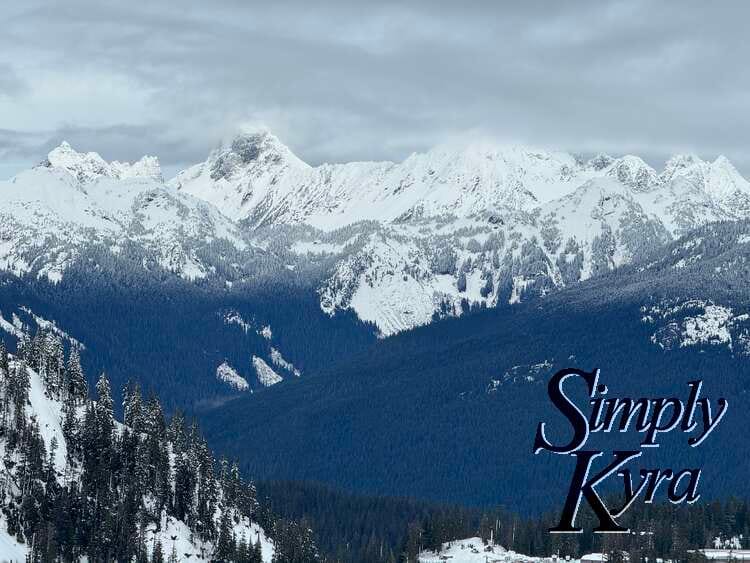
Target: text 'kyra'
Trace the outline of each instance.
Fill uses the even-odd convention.
[[[533,450],[535,454],[545,450],[555,454],[576,456],[577,462],[559,524],[549,532],[558,533],[575,533],[583,531],[574,524],[582,499],[586,499],[599,520],[599,525],[593,532],[623,533],[630,531],[617,523],[616,519],[623,515],[642,494],[645,502],[652,502],[660,486],[664,483],[669,501],[673,503],[694,502],[700,497],[697,491],[701,473],[701,468],[684,469],[677,472],[670,469],[641,469],[638,474],[640,480],[634,484],[632,472],[625,466],[631,461],[641,456],[644,451],[613,451],[613,461],[594,475],[590,476],[594,460],[603,455],[601,450],[583,450],[592,432],[636,432],[644,434],[640,444],[641,448],[659,447],[659,436],[676,430],[688,435],[687,444],[691,447],[699,447],[716,428],[727,412],[728,404],[725,398],[718,399],[715,411],[708,397],[701,397],[702,381],[688,382],[689,391],[686,403],[676,397],[664,398],[607,398],[608,387],[599,381],[599,369],[589,373],[575,369],[565,369],[556,373],[549,381],[548,391],[551,402],[569,422],[574,435],[567,444],[552,444],[545,434],[546,423],[540,422],[537,428]],[[613,511],[606,506],[595,489],[614,474],[623,478],[624,505]],[[565,393],[564,386],[568,380],[581,379],[587,386],[591,409],[588,417]]]

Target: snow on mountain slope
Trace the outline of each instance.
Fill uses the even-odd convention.
[[[55,446],[53,462],[58,482],[62,482],[66,470],[67,448],[62,429],[62,405],[57,401],[52,400],[46,393],[43,381],[36,372],[23,366],[19,362],[13,360],[9,361],[9,370],[26,369],[28,376],[28,403],[24,417],[28,422],[35,421],[46,451],[51,453],[54,440]],[[18,541],[17,537],[8,532],[8,520],[4,516],[0,521],[0,561],[25,561],[29,551],[28,544]],[[18,451],[9,447],[7,443],[8,437],[3,437],[0,441],[0,455],[6,459],[3,471],[3,488],[11,494],[16,492],[16,480],[12,470],[22,458]],[[0,368],[0,388],[7,389],[7,384],[5,380],[8,376]]]
[[[270,347],[270,355],[272,363],[278,367],[285,370],[294,375],[298,377],[302,375],[301,371],[294,366],[291,362],[287,361],[279,350],[273,347]]]
[[[460,315],[469,304],[515,303],[530,295],[540,295],[622,265],[670,240],[670,235],[658,219],[646,213],[631,190],[613,179],[602,178],[589,181],[571,194],[548,203],[530,213],[511,211],[448,220],[441,218],[385,225],[361,224],[359,237],[351,237],[354,227],[328,234],[317,233],[317,241],[334,246],[337,238],[350,237],[345,250],[339,253],[331,274],[320,289],[321,305],[330,315],[339,309],[351,308],[362,318],[376,323],[383,336],[430,322],[434,314]]]
[[[127,242],[141,249],[145,259],[189,279],[206,277],[214,266],[200,256],[201,250],[218,241],[224,241],[240,251],[247,246],[234,224],[207,203],[167,188],[162,182],[156,159],[145,158],[136,164],[106,163],[95,153],[77,154],[66,142],[50,153],[48,159],[41,165],[0,184],[0,267],[18,274],[32,272],[59,281],[65,269],[86,249],[98,245],[117,255]]]
[[[249,389],[249,383],[240,375],[237,372],[233,367],[226,362],[224,362],[218,366],[216,372],[216,378],[224,382],[232,388],[241,391],[245,391]]]
[[[44,385],[39,375],[32,370],[28,370],[30,375],[29,400],[31,412],[36,418],[47,451],[51,451],[51,446],[54,439],[57,443],[54,460],[55,468],[61,476],[64,472],[66,467],[67,449],[62,429],[63,412],[61,403],[50,398],[45,391]]]
[[[14,313],[12,317],[12,322],[4,318],[1,310],[0,312],[0,329],[12,336],[20,338],[23,334],[22,326],[19,319]]]
[[[195,539],[195,534],[184,522],[162,513],[161,524],[157,529],[156,523],[151,523],[145,528],[151,541],[146,544],[147,557],[151,558],[153,554],[153,544],[160,541],[167,558],[174,552],[177,556],[179,561],[188,561],[205,562],[216,561],[214,554],[214,547],[211,542],[200,542]],[[239,522],[232,522],[232,531],[237,541],[248,541],[253,544],[260,542],[263,561],[269,563],[273,560],[274,546],[261,527],[256,523],[251,522],[247,517],[242,517]]]
[[[0,521],[0,563],[19,563],[27,561],[28,547],[24,544],[19,543],[16,538],[7,533],[7,525],[4,521]]]
[[[642,322],[655,326],[650,340],[656,345],[667,350],[692,346],[725,346],[736,354],[743,356],[750,356],[750,313],[735,313],[732,308],[702,300],[676,301],[642,307]]]
[[[459,149],[440,147],[424,154],[414,154],[401,163],[383,162],[357,162],[311,167],[300,160],[272,134],[264,132],[239,136],[229,146],[213,152],[206,161],[179,174],[169,183],[179,190],[213,203],[232,218],[246,221],[253,227],[284,223],[305,223],[328,230],[363,220],[390,221],[450,213],[462,216],[505,207],[525,208],[563,194],[576,185],[576,181],[587,175],[571,155],[538,151],[519,147],[499,148],[482,143]]]
[[[269,387],[283,381],[283,378],[261,358],[257,356],[252,356],[251,362],[254,369],[259,383],[265,387]]]
[[[318,289],[322,309],[331,315],[349,307],[362,319],[375,322],[384,336],[430,322],[434,316],[460,314],[469,306],[516,302],[563,287],[634,260],[674,238],[710,222],[750,218],[750,185],[723,156],[710,163],[693,156],[674,156],[660,173],[637,156],[612,157],[600,154],[586,162],[571,154],[518,147],[500,147],[485,143],[439,147],[399,162],[360,162],[309,166],[269,132],[241,135],[164,184],[155,158],[146,157],[137,163],[108,163],[95,153],[78,154],[66,142],[51,152],[42,165],[0,185],[0,268],[19,274],[30,272],[58,281],[66,268],[92,247],[104,248],[114,256],[136,248],[146,269],[161,268],[191,280],[217,276],[229,286],[237,279],[250,279],[256,270],[270,277],[290,275]]]
[[[29,308],[25,306],[20,306],[19,312],[25,313],[34,323],[38,328],[44,331],[50,332],[58,336],[72,346],[73,346],[80,350],[85,350],[86,346],[78,340],[59,327],[55,321],[46,319],[36,314]],[[17,315],[14,314],[14,318],[18,319]],[[27,334],[29,332],[27,328],[26,330]]]
[[[114,161],[110,163],[105,162],[97,152],[79,153],[72,148],[69,143],[63,141],[59,146],[51,151],[42,166],[52,168],[64,169],[79,183],[84,184],[101,177],[119,178],[118,179],[139,177],[148,178],[159,181],[163,180],[158,158],[151,156],[145,156],[139,161],[132,163]]]

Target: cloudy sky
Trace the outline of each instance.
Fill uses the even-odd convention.
[[[132,160],[146,153],[158,155],[168,173],[205,157],[210,148],[240,128],[268,127],[307,162],[403,158],[410,153],[447,141],[484,137],[580,152],[638,153],[658,167],[668,154],[694,151],[707,159],[723,152],[746,174],[750,173],[747,139],[750,128],[750,80],[747,23],[750,10],[745,2],[544,2],[334,1],[330,2],[236,1],[109,2],[105,0],[38,2],[30,1],[0,4],[0,177],[41,160],[48,150],[65,138],[80,150],[96,150],[108,159]]]

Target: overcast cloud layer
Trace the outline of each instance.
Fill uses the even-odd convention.
[[[67,0],[63,2],[3,2],[0,6],[0,177],[39,161],[51,147],[66,139],[80,150],[96,150],[108,159],[133,160],[145,153],[158,155],[168,171],[204,159],[210,149],[239,128],[268,127],[307,162],[395,159],[452,139],[491,136],[502,142],[516,142],[580,152],[637,153],[659,167],[666,155],[693,151],[708,159],[724,153],[749,176],[750,77],[747,24],[750,8],[746,2],[453,2],[415,1],[404,2],[308,1],[115,2]]]

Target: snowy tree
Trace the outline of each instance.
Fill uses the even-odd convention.
[[[143,408],[140,387],[129,381],[123,390],[123,405],[124,423],[132,428],[136,432],[141,432],[143,429]]]
[[[85,376],[81,366],[80,358],[80,354],[77,346],[72,346],[69,355],[66,367],[66,373],[65,378],[67,382],[69,396],[73,399],[75,404],[86,399],[88,392],[88,388]]]
[[[215,557],[221,560],[229,560],[233,558],[235,554],[235,541],[232,529],[230,511],[228,507],[224,507],[221,517],[216,550]]]
[[[113,416],[113,401],[111,393],[111,387],[105,373],[102,373],[96,385],[97,397],[97,405],[96,410],[102,420],[107,420],[111,423]]]

